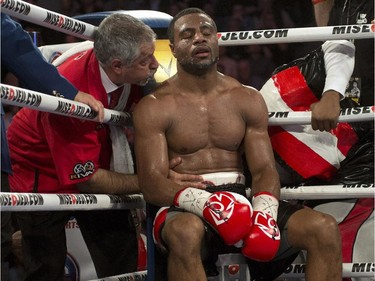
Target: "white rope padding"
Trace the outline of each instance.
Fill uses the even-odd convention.
[[[334,199],[357,198],[375,198],[375,193],[374,184],[355,184],[351,185],[347,184],[348,185],[327,185],[305,186],[285,186],[281,188],[281,199],[289,200],[292,199],[312,200],[319,199]]]
[[[311,111],[287,111],[285,112],[269,112],[269,125],[276,125],[280,126],[285,125],[307,125],[311,124]],[[342,109],[340,110],[340,114],[337,122],[353,122],[370,121],[374,121],[375,115],[374,110],[374,106],[365,106],[363,107],[357,107]]]
[[[1,99],[2,103],[15,106],[27,107],[33,109],[45,112],[53,113],[65,116],[78,118],[81,119],[94,121],[93,120],[96,116],[96,112],[92,110],[89,106],[83,103],[49,95],[34,91],[5,84],[0,84]],[[129,113],[117,111],[109,109],[104,109],[104,118],[103,123],[108,123],[116,125],[128,126],[132,124],[132,119]]]
[[[130,195],[94,194],[54,194],[34,193],[0,192],[0,205],[1,211],[50,211],[73,210],[115,209],[128,209],[143,208],[145,204],[142,194]],[[325,199],[369,198],[375,198],[374,188],[374,184],[359,184],[357,185],[332,185],[310,186],[285,186],[281,188],[281,194],[280,198],[285,200],[296,199],[306,200]],[[247,194],[250,194],[250,189],[247,189]]]
[[[140,209],[145,207],[145,202],[141,194],[127,195],[101,194],[55,194],[33,193],[0,192],[0,211],[54,211],[77,210],[92,210],[115,209]]]
[[[23,20],[43,26],[58,31],[71,35],[75,36],[82,39],[88,40],[92,40],[94,32],[97,27],[93,25],[75,19],[52,11],[42,8],[24,1],[16,0],[1,0],[1,6],[2,12],[14,17]]]
[[[349,25],[318,27],[293,28],[246,31],[218,32],[219,46],[231,46],[259,44],[293,43],[345,39],[365,39],[374,38],[374,24],[364,24],[362,25]],[[19,19],[27,21],[87,40],[93,40],[93,36],[94,32],[97,27],[79,20],[57,13],[48,10],[20,0],[2,0],[1,4],[2,12],[6,13]]]
[[[343,278],[358,277],[374,277],[374,262],[357,262],[353,263],[343,263],[343,271],[342,269]],[[147,271],[138,271],[140,272],[128,273],[126,274],[113,276],[90,280],[88,281],[114,281],[137,280],[142,281],[147,279]],[[280,277],[283,278],[301,278],[305,277],[305,264],[291,264],[284,272]]]
[[[63,115],[65,116],[88,120],[95,118],[95,112],[87,105],[82,103],[60,98],[34,91],[5,84],[0,84],[1,98],[2,102],[9,105],[25,107],[41,111]],[[311,124],[311,112],[307,111],[303,112],[291,112],[269,112],[269,125],[306,125]],[[375,115],[373,106],[366,106],[344,109],[342,109],[338,120],[340,122],[350,122],[369,121],[374,120]],[[132,119],[129,113],[106,109],[104,111],[104,119],[103,123],[108,123],[127,126],[132,125]]]
[[[374,38],[374,24],[366,24],[362,25],[349,25],[333,26],[317,27],[295,28],[275,29],[248,31],[218,32],[219,45],[224,46],[233,46],[257,44],[295,43],[332,40],[347,39],[369,39]]]

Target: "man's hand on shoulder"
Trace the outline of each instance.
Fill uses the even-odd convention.
[[[90,94],[79,91],[75,97],[74,100],[78,102],[80,102],[86,104],[92,108],[98,114],[95,120],[99,122],[103,122],[104,118],[104,107],[102,103],[91,95]]]

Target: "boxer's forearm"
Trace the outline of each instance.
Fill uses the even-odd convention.
[[[103,169],[98,169],[88,180],[77,185],[78,189],[82,192],[87,193],[92,193],[115,194],[128,194],[141,193],[138,185],[138,179],[136,175],[134,175],[119,173]]]

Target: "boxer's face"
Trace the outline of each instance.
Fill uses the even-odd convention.
[[[171,46],[171,49],[178,62],[186,71],[194,73],[200,72],[199,70],[208,69],[217,62],[219,50],[218,46],[217,31],[211,19],[207,15],[197,13],[195,14],[189,14],[180,18],[175,22],[174,31],[174,42]]]
[[[133,62],[130,66],[124,66],[123,79],[124,77],[124,83],[136,84],[141,85],[145,85],[149,79],[153,77],[159,65],[159,64],[154,55],[155,47],[155,43],[144,43],[140,49],[140,54]]]

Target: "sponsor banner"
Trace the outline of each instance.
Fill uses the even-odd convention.
[[[97,27],[87,23],[72,18],[37,6],[20,0],[1,0],[1,8],[2,12],[14,17],[56,30],[83,39],[88,40],[92,40],[94,32]]]
[[[133,209],[146,207],[142,195],[128,195],[94,194],[47,194],[0,192],[0,205],[1,211],[51,211],[72,210],[117,209]]]
[[[22,107],[26,107],[37,110],[61,115],[71,117],[92,121],[96,116],[98,114],[87,105],[79,102],[73,101],[63,98],[57,97],[26,89],[4,84],[0,84],[1,99],[2,103]],[[109,109],[104,109],[104,118],[103,123],[108,123],[116,125],[128,126],[132,124],[132,120],[129,113],[117,111]]]
[[[220,32],[219,31],[218,36],[219,45],[224,46],[233,46],[257,44],[295,43],[319,41],[345,39],[367,39],[374,38],[374,24],[364,24],[362,25],[347,25],[337,26],[315,27],[281,29],[277,29],[246,31]],[[310,36],[306,36],[307,33]]]

